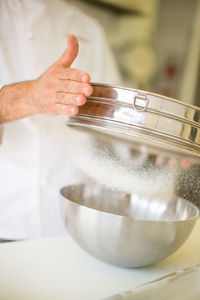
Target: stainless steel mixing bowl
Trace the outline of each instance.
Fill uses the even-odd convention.
[[[120,266],[127,267],[139,267],[155,263],[168,256],[178,249],[186,240],[190,234],[193,228],[199,214],[198,208],[192,203],[181,198],[173,197],[168,201],[160,199],[150,199],[117,191],[113,191],[96,184],[90,183],[87,184],[75,185],[64,187],[61,191],[61,197],[64,202],[65,206],[66,225],[70,234],[77,243],[90,254],[103,261]]]

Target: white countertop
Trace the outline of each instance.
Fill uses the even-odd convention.
[[[75,300],[98,300],[134,287],[138,285],[159,277],[183,267],[200,262],[200,222],[199,219],[190,237],[182,247],[175,253],[161,262],[147,268],[129,269],[116,267],[102,262],[89,255],[80,248],[72,239],[68,234],[62,237],[32,241],[19,242],[0,244],[0,300],[62,300],[66,299]]]

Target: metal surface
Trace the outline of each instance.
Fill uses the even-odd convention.
[[[65,210],[66,222],[69,233],[80,246],[88,252],[101,260],[117,265],[125,267],[138,267],[152,264],[168,256],[178,249],[183,244],[190,234],[192,230],[199,213],[198,208],[190,202],[180,198],[172,197],[169,201],[158,199],[138,198],[138,196],[117,192],[92,184],[76,185],[66,187],[61,190],[61,197],[65,204]]]
[[[190,153],[200,156],[200,108],[169,98],[159,95],[143,91],[96,83],[97,84],[93,84],[93,93],[91,97],[88,97],[86,104],[80,107],[79,115],[69,118],[67,124],[96,129],[106,132],[120,133],[136,137],[142,138],[146,141],[156,143],[156,145],[162,144],[169,147],[170,146],[175,147],[177,151],[187,150]]]

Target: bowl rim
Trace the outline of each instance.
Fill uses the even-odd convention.
[[[178,199],[182,199],[180,200],[183,201],[187,203],[189,203],[190,206],[193,207],[195,214],[191,217],[184,219],[165,219],[161,220],[157,219],[151,219],[137,218],[129,216],[126,216],[109,212],[103,210],[99,210],[95,208],[85,205],[82,203],[75,202],[75,201],[65,197],[63,194],[63,191],[72,187],[76,187],[81,186],[86,184],[70,184],[72,185],[65,186],[60,189],[59,193],[62,198],[66,201],[66,200],[74,204],[74,205],[83,207],[83,208],[103,214],[112,216],[113,217],[124,218],[128,220],[147,222],[160,222],[165,223],[180,222],[195,221],[200,215],[200,211],[198,207],[193,203],[192,202],[181,197],[176,198]]]

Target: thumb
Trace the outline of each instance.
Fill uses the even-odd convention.
[[[78,41],[75,36],[71,35],[70,35],[68,36],[67,37],[67,48],[63,55],[60,58],[57,62],[58,64],[62,65],[62,66],[67,68],[71,66],[71,65],[75,59],[78,53],[78,47],[79,49]]]

